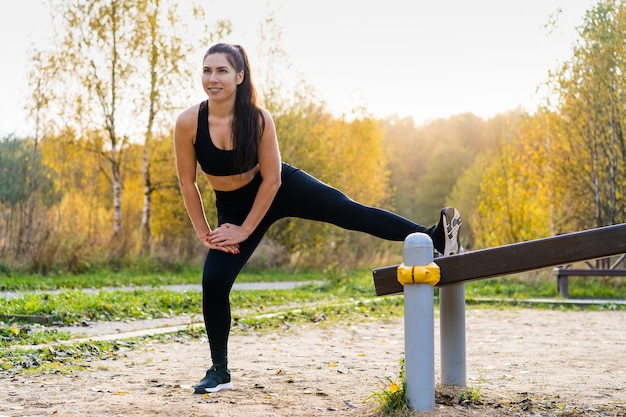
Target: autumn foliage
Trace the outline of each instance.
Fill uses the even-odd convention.
[[[361,202],[389,209],[427,226],[437,222],[439,208],[454,204],[464,217],[462,243],[469,249],[494,246],[626,221],[626,139],[626,6],[622,0],[599,1],[588,11],[570,59],[545,77],[551,89],[544,106],[530,112],[519,108],[485,120],[468,113],[417,125],[409,118],[377,119],[363,110],[351,115],[333,115],[309,90],[293,91],[281,96],[263,91],[276,123],[283,160],[304,169]],[[66,2],[59,12],[70,23],[95,15],[91,38],[77,38],[83,31],[68,29],[68,35],[59,41],[60,53],[40,51],[33,55],[33,96],[31,112],[37,128],[31,137],[18,138],[11,134],[0,141],[0,266],[28,268],[44,272],[57,268],[78,271],[101,265],[121,266],[140,257],[169,262],[201,261],[204,252],[191,227],[179,193],[173,159],[172,128],[176,113],[192,102],[180,100],[180,83],[192,84],[180,61],[193,48],[163,28],[176,23],[174,3],[128,0],[116,2]],[[375,265],[401,253],[401,247],[329,225],[287,218],[272,227],[256,261],[262,266],[294,265],[320,267]],[[215,224],[214,195],[204,180],[199,178],[208,219]],[[135,30],[154,41],[160,52],[138,47]],[[168,81],[144,77],[153,72],[170,71]],[[206,33],[218,34],[231,29],[222,21]],[[170,56],[170,61],[156,62],[154,57]],[[93,56],[94,46],[108,54]],[[125,11],[106,9],[113,3]],[[132,57],[141,71],[130,65]]]

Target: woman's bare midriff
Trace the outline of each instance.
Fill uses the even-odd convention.
[[[227,176],[215,176],[204,173],[204,174],[212,188],[217,191],[222,191],[224,192],[233,191],[243,187],[252,181],[255,176],[260,170],[258,163],[255,167],[245,173]]]

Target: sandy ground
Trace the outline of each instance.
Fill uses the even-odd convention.
[[[258,417],[309,416],[375,416],[376,402],[366,401],[371,395],[389,387],[389,378],[397,380],[404,349],[404,322],[400,319],[392,322],[372,322],[338,325],[332,329],[311,325],[264,334],[233,335],[229,344],[234,389],[211,395],[193,395],[193,385],[202,378],[209,364],[207,341],[188,341],[154,345],[126,352],[115,360],[92,362],[88,370],[68,374],[2,375],[0,382],[0,416],[233,416]],[[438,386],[435,410],[410,414],[427,417],[470,416],[626,416],[626,312],[558,311],[527,309],[492,310],[467,308],[467,385],[480,395],[477,404],[459,404],[458,395],[461,390]],[[436,319],[436,379],[439,380],[439,323]]]

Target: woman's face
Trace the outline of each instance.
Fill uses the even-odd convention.
[[[216,100],[229,98],[236,93],[237,86],[243,81],[243,71],[237,72],[227,59],[227,55],[223,53],[215,53],[206,56],[203,63],[202,78],[203,87],[209,98]]]

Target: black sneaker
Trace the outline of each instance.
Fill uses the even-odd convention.
[[[199,394],[212,393],[227,389],[232,389],[233,387],[231,380],[230,372],[221,365],[214,365],[207,371],[205,376],[194,388],[194,393]]]
[[[462,222],[460,214],[457,209],[450,207],[446,207],[441,210],[440,215],[440,221],[436,226],[432,228],[431,236],[435,249],[444,256],[452,255],[460,253],[462,250],[459,238]]]

